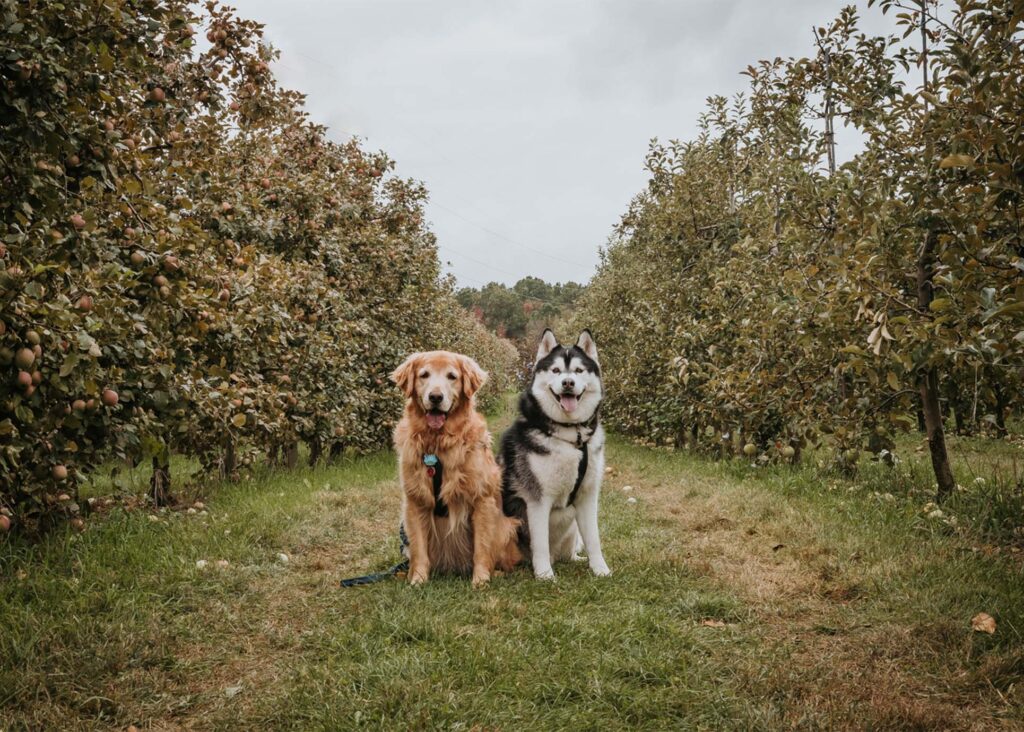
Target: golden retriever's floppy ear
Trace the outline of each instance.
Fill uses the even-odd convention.
[[[418,370],[418,363],[421,353],[413,353],[391,374],[391,378],[407,397],[411,397],[415,391],[416,373]]]
[[[599,364],[596,342],[595,342],[589,329],[584,329],[581,333],[576,344],[590,359]]]
[[[463,391],[467,397],[473,396],[483,385],[487,379],[487,373],[472,358],[465,356],[460,356],[460,366],[463,378]]]
[[[540,361],[553,351],[558,346],[558,342],[552,330],[548,327],[543,333],[538,346],[538,350],[535,357],[535,363]]]

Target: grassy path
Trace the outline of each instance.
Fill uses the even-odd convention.
[[[614,577],[596,580],[583,565],[556,566],[557,584],[536,583],[525,569],[495,579],[487,590],[473,591],[466,580],[439,577],[417,590],[396,581],[350,590],[337,589],[337,579],[394,561],[398,492],[391,456],[379,455],[328,468],[264,475],[246,484],[217,488],[203,510],[160,515],[115,511],[80,535],[61,534],[36,547],[0,545],[0,729],[297,729],[759,729],[806,728],[1020,729],[1024,724],[1024,579],[1019,563],[930,528],[913,508],[842,490],[828,491],[787,470],[754,477],[742,465],[718,465],[612,440],[601,522]],[[997,617],[996,635],[971,632],[969,619],[980,610]]]

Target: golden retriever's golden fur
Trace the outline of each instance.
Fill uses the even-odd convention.
[[[486,380],[486,373],[470,357],[444,351],[412,354],[391,376],[407,397],[404,413],[393,434],[403,491],[402,516],[409,543],[409,582],[416,585],[427,581],[431,570],[471,574],[474,587],[487,583],[494,568],[509,570],[521,559],[516,543],[517,520],[503,515],[501,500],[501,476],[492,453],[491,438],[484,418],[476,411],[473,396]],[[448,508],[448,516],[435,516],[433,482],[423,461],[426,454],[435,454],[443,466],[440,496]]]

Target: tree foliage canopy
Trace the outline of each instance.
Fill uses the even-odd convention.
[[[274,454],[305,440],[316,458],[325,449],[370,450],[386,443],[400,400],[385,375],[412,349],[454,346],[478,357],[495,375],[494,394],[514,365],[514,352],[463,314],[440,270],[434,238],[424,225],[422,184],[393,177],[387,155],[364,151],[357,140],[336,143],[303,112],[301,95],[278,87],[268,67],[276,53],[263,42],[260,26],[211,1],[201,7],[179,0],[24,2],[2,0],[0,9],[0,276],[0,505],[29,527],[45,516],[76,514],[75,486],[87,472],[110,458],[151,462],[165,478],[171,449],[200,457],[207,466],[231,475],[258,450]],[[166,486],[154,485],[154,497],[166,500]]]
[[[722,445],[722,437],[799,448],[831,433],[841,462],[852,462],[863,448],[877,453],[891,446],[892,430],[911,428],[931,396],[940,396],[965,420],[978,419],[1001,431],[1007,411],[1018,405],[1024,356],[1024,249],[1021,202],[1024,185],[1024,8],[1018,0],[958,4],[945,22],[934,3],[884,1],[874,4],[895,15],[906,31],[901,38],[874,38],[857,31],[857,12],[849,7],[830,25],[815,30],[813,57],[763,61],[746,69],[751,88],[734,99],[711,98],[694,141],[652,144],[647,159],[650,184],[632,201],[582,301],[579,323],[593,326],[610,368],[608,415],[616,427],[658,442]],[[863,137],[863,148],[845,164],[836,164],[834,122],[852,125]],[[936,467],[941,492],[951,488]],[[934,460],[937,439],[929,427]]]

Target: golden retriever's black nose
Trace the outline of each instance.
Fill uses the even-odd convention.
[[[443,400],[443,394],[433,393],[428,396],[428,398],[431,404],[435,406],[439,405]]]

